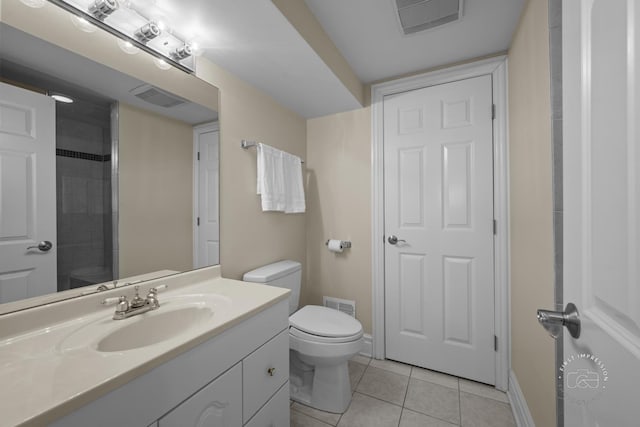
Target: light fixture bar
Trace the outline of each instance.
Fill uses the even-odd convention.
[[[163,60],[175,67],[188,74],[195,74],[194,70],[180,63],[171,55],[165,55],[159,52],[133,37],[122,32],[90,14],[84,11],[79,9],[63,0],[47,0],[51,3],[73,14],[84,18],[92,24],[102,29],[119,38],[129,41],[135,46],[155,57]]]

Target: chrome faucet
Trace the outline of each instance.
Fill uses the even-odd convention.
[[[166,284],[151,288],[145,298],[140,297],[139,292],[139,286],[135,286],[135,293],[131,301],[128,301],[126,296],[123,295],[119,297],[109,298],[102,301],[103,305],[117,304],[113,319],[116,320],[121,320],[159,308],[160,304],[157,295],[158,292],[167,288]]]

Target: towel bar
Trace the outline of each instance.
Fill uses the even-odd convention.
[[[257,146],[257,142],[253,141],[243,140],[241,142],[241,148],[246,149],[248,149],[252,147],[256,147]],[[306,162],[303,160],[300,162],[304,164]]]

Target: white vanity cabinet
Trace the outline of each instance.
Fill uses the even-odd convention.
[[[242,389],[243,393],[243,419],[246,424],[254,415],[279,389],[289,378],[289,337],[288,330],[285,330],[248,356],[243,361]]]
[[[289,384],[288,300],[283,300],[230,327],[221,333],[188,350],[167,358],[165,362],[131,380],[123,385],[51,424],[56,427],[111,427],[115,426],[148,427],[219,427],[289,427]]]
[[[159,420],[158,427],[213,427],[242,426],[242,364],[239,363],[199,391]]]

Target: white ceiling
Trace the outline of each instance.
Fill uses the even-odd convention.
[[[196,40],[203,49],[204,56],[268,94],[282,104],[305,118],[309,118],[359,108],[360,104],[272,2],[265,0],[128,0],[141,9],[155,10],[153,18],[163,20],[169,27],[187,40]],[[461,21],[438,28],[406,36],[401,33],[394,9],[395,0],[304,0],[362,82],[367,83],[502,51],[508,48],[525,0],[464,0],[464,15]]]
[[[400,75],[507,50],[521,13],[525,0],[463,0],[463,16],[461,20],[440,27],[406,36],[402,32],[396,16],[395,0],[352,0],[346,1],[304,0],[362,82],[369,83]]]
[[[179,29],[188,38],[195,37],[203,48],[205,57],[267,93],[284,105],[306,118],[315,117],[360,107],[359,103],[270,0],[158,0],[157,6],[164,8],[168,24]]]

